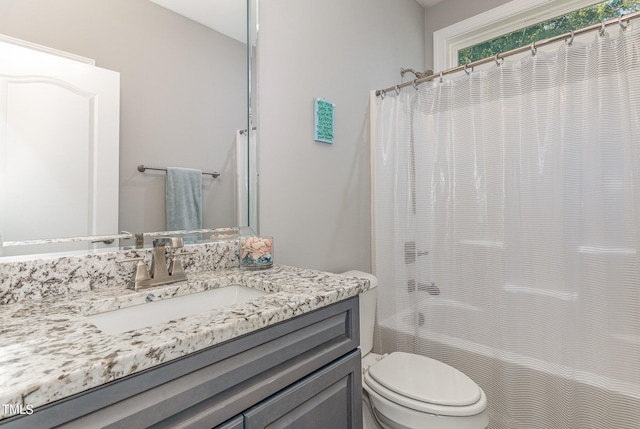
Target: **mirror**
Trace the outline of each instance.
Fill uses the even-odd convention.
[[[253,128],[249,113],[249,91],[256,75],[251,59],[255,54],[255,33],[247,31],[247,17],[255,17],[256,0],[249,0],[249,15],[244,0],[225,0],[229,5],[238,6],[229,9],[233,16],[223,15],[220,1],[148,0],[0,0],[0,32],[15,38],[95,60],[95,66],[120,73],[119,152],[119,186],[117,231],[93,231],[97,235],[116,234],[120,231],[148,232],[165,230],[165,172],[160,170],[138,171],[138,165],[162,169],[172,166],[200,169],[204,172],[218,172],[220,176],[203,175],[202,202],[202,228],[250,226],[257,231],[255,134],[244,132]],[[18,247],[4,247],[3,256],[28,252],[51,252],[40,247],[26,246],[18,252]],[[211,29],[203,18],[212,17],[225,24],[236,23],[229,28]],[[15,237],[4,229],[0,238],[6,241],[62,237]],[[44,217],[51,211],[50,206],[39,209]],[[21,201],[6,201],[3,205],[20,205]],[[249,32],[252,41],[248,50],[246,40]],[[108,245],[99,243],[90,245],[90,249]],[[30,191],[21,192],[23,198],[29,198]],[[171,10],[176,5],[181,8],[178,13]]]

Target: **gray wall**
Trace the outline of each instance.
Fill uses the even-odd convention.
[[[206,227],[235,225],[235,172],[234,131],[246,128],[246,60],[245,45],[145,0],[0,0],[0,33],[94,59],[97,66],[121,72],[120,183],[121,181],[119,228],[133,232],[165,230],[165,182],[163,173],[138,173],[135,165],[142,164],[159,167],[178,166],[220,171],[223,175],[215,180],[203,178],[203,222]]]
[[[400,81],[399,67],[422,68],[424,63],[424,28],[423,8],[414,0],[298,0],[267,0],[260,3],[259,68],[259,85],[260,226],[261,233],[275,236],[275,260],[280,263],[337,272],[349,269],[371,270],[370,230],[369,95],[371,90],[394,85]],[[335,141],[333,145],[315,142],[313,138],[313,101],[316,96],[335,102]]]
[[[445,0],[444,2],[437,4],[426,9],[424,15],[425,21],[425,69],[433,69],[433,32],[441,29],[509,2],[511,0]]]

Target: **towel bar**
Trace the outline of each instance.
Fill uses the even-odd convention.
[[[137,166],[137,170],[140,172],[145,172],[146,169],[152,170],[165,171],[166,173],[167,169],[166,168],[162,168],[150,167],[141,164]],[[204,172],[201,174],[206,175],[210,175],[214,178],[220,177],[220,173],[214,172],[212,173]]]

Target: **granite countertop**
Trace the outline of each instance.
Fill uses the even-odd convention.
[[[11,404],[34,408],[206,348],[356,295],[369,288],[368,280],[311,270],[277,265],[268,270],[256,272],[241,271],[235,268],[189,275],[189,281],[146,289],[138,292],[119,287],[18,302],[0,306],[0,404]],[[266,291],[270,293],[247,302],[115,335],[105,334],[93,325],[85,316],[156,300],[232,285],[243,285]],[[10,417],[10,407],[0,407],[0,418]]]

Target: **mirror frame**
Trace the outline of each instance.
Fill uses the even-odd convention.
[[[259,0],[247,0],[247,81],[247,126],[248,134],[247,143],[248,163],[247,174],[248,202],[247,206],[248,210],[247,216],[248,222],[247,227],[258,235],[260,232],[259,219],[259,148],[257,136],[258,134],[258,117],[257,64],[259,29]],[[253,158],[250,154],[254,154]]]

